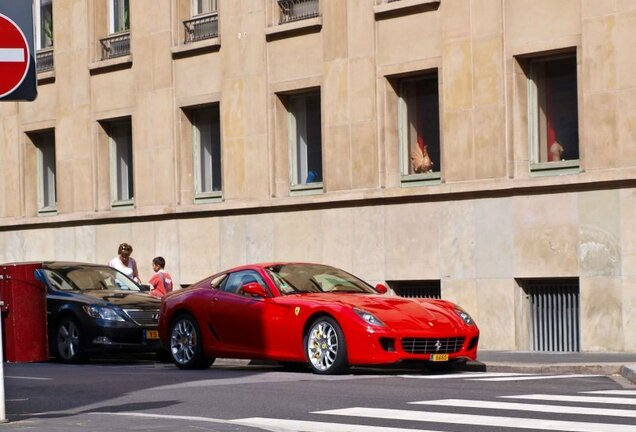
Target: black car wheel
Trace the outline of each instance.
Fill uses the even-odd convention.
[[[57,359],[64,363],[80,363],[86,361],[87,357],[84,351],[82,332],[76,320],[72,318],[63,318],[58,324],[56,328],[55,335],[54,354]]]
[[[345,372],[348,368],[346,346],[343,332],[338,324],[334,319],[325,316],[319,318],[313,322],[304,338],[304,344],[306,356],[313,371],[318,374],[337,374]]]
[[[202,342],[200,330],[195,318],[188,314],[178,315],[172,324],[170,332],[170,355],[176,366],[182,369],[204,369],[210,367],[215,359],[206,357],[203,352]]]

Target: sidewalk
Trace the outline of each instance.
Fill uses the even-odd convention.
[[[636,353],[563,353],[541,352],[505,351],[478,351],[478,362],[470,362],[467,367],[472,370],[484,370],[494,372],[563,373],[620,375],[636,385]]]

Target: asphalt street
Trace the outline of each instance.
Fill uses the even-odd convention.
[[[1,425],[0,430],[21,431],[195,431],[364,431],[375,432],[426,431],[475,432],[521,430],[550,430],[636,432],[636,385],[619,374],[590,373],[581,367],[587,363],[579,362],[580,370],[540,371],[496,371],[498,353],[491,353],[483,367],[461,373],[436,374],[418,369],[355,369],[349,374],[338,376],[319,376],[304,370],[287,370],[273,364],[228,360],[221,360],[209,370],[181,371],[172,365],[148,359],[126,360],[111,359],[95,361],[85,365],[64,365],[56,363],[5,364],[6,405],[9,422]],[[560,364],[568,366],[573,360],[561,357]]]

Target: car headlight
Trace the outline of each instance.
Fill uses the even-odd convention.
[[[93,318],[106,320],[113,321],[118,321],[125,322],[124,318],[114,309],[109,307],[98,306],[92,305],[86,305],[82,307],[86,313]]]
[[[455,313],[468,325],[476,325],[474,321],[470,315],[465,311],[461,308],[456,306],[454,309]]]
[[[367,323],[371,325],[378,326],[384,326],[384,323],[377,318],[372,314],[368,312],[358,308],[353,308],[354,312]]]

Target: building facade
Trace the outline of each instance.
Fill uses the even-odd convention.
[[[223,268],[248,262],[280,260],[316,261],[339,266],[373,283],[386,282],[398,295],[439,297],[460,303],[480,324],[482,349],[636,352],[636,160],[636,58],[632,53],[636,37],[636,2],[625,0],[76,0],[35,0],[38,53],[38,97],[36,101],[0,104],[0,262],[47,259],[108,262],[122,241],[132,243],[143,280],[151,275],[151,258],[162,254],[174,279],[183,287]]]

